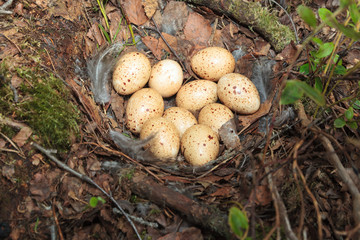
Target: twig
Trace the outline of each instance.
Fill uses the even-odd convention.
[[[10,15],[14,12],[6,10],[6,8],[7,8],[12,4],[13,0],[8,0],[8,1],[4,3],[4,4],[0,6],[0,14],[6,15]]]
[[[128,215],[114,198],[102,188],[90,178],[87,176],[77,172],[59,160],[50,153],[52,152],[48,150],[33,142],[30,144],[32,145],[37,149],[47,156],[47,157],[58,165],[58,167],[62,168],[64,170],[69,172],[84,181],[94,186],[98,189],[110,199],[125,217],[132,227],[135,232],[137,236],[140,240],[142,239],[137,230],[134,224]]]
[[[20,54],[22,54],[22,52],[20,48],[10,39],[5,35],[0,33],[0,36],[4,37],[5,39],[15,46]]]
[[[173,54],[177,59],[184,70],[184,71],[188,72],[184,65],[183,65],[182,61],[179,56],[178,56],[176,52],[170,45],[162,34],[159,28],[158,27],[158,26],[153,18],[151,18],[151,19],[154,24],[155,28],[149,27],[144,27],[146,28],[154,31],[158,33],[164,42]]]
[[[291,23],[294,30],[294,32],[297,44],[299,44],[299,40],[297,31],[294,23],[291,17],[284,7],[280,5],[280,4],[273,0],[270,0],[270,2],[274,3],[282,9],[288,17]]]
[[[291,226],[286,209],[285,205],[278,191],[276,186],[273,182],[272,178],[272,174],[269,174],[268,177],[269,187],[274,201],[275,209],[278,208],[280,219],[282,221],[284,228],[285,233],[288,239],[294,240],[298,240],[298,239],[292,229]],[[267,166],[265,169],[266,173],[270,170]]]
[[[53,201],[52,208],[53,217],[57,227],[60,240],[64,240],[64,237],[62,232],[61,229],[58,219],[56,215],[54,204],[54,203]]]
[[[348,188],[353,198],[353,212],[356,225],[360,223],[360,192],[344,167],[335,151],[329,139],[323,135],[320,135],[319,138],[322,144],[326,150],[329,154],[329,157],[330,161],[334,166],[337,170],[339,175]]]

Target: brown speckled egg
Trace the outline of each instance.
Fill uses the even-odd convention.
[[[163,117],[169,120],[175,125],[179,132],[180,136],[181,138],[183,134],[183,133],[190,127],[197,124],[197,121],[194,115],[189,111],[184,108],[178,107],[171,107],[164,111]]]
[[[218,47],[209,47],[204,49],[203,49],[196,53],[191,59],[191,68],[200,78],[209,80],[213,81],[217,81],[224,75],[228,73],[232,73],[235,68],[235,60],[231,53],[227,49]]]
[[[196,80],[187,83],[181,87],[177,94],[176,99],[176,104],[178,107],[182,107],[188,110],[193,113],[195,113],[203,107],[208,104],[216,102],[218,98],[217,95],[217,84],[214,82],[206,80]]]
[[[211,127],[217,134],[221,126],[231,119],[235,117],[232,111],[227,107],[222,104],[216,103],[212,103],[214,104],[209,104],[202,108],[199,114],[198,118],[199,124],[203,124],[208,126]]]
[[[175,159],[179,151],[180,145],[180,139],[178,131],[173,123],[167,119],[162,117],[156,117],[152,118],[145,122],[140,133],[140,139],[145,139],[155,133],[155,137],[144,147],[148,148],[151,153],[157,158],[163,160],[171,159]]]
[[[195,166],[200,166],[205,164],[211,161],[216,159],[219,153],[219,141],[216,133],[209,127],[205,125],[199,124],[191,127],[186,130],[181,139],[181,151],[187,161],[191,164]]]
[[[134,133],[139,133],[143,125],[148,119],[156,117],[161,117],[164,111],[164,102],[162,97],[156,90],[149,88],[143,88],[132,95],[128,101],[126,108],[126,125],[129,130]]]
[[[183,82],[183,74],[181,66],[174,60],[167,59],[157,62],[152,68],[149,83],[149,87],[154,89],[158,91],[163,97],[170,97],[176,94],[180,88]]]
[[[113,74],[113,84],[114,88],[118,93],[123,95],[127,95],[131,94],[144,87],[148,81],[150,76],[151,70],[151,64],[148,58],[143,54],[139,52],[130,52],[123,55],[118,61],[115,67]]]
[[[244,76],[240,74],[236,73],[229,73],[220,78],[218,82],[218,96],[221,102],[232,110],[238,113],[243,114],[250,114],[255,113],[259,109],[260,105],[260,98],[259,93],[256,87],[251,80]]]

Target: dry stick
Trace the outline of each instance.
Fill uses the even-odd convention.
[[[330,155],[329,157],[330,161],[335,167],[338,171],[338,173],[348,188],[353,198],[353,212],[356,225],[360,223],[360,193],[358,189],[351,178],[342,164],[331,143],[329,139],[323,135],[320,135],[319,138],[320,139],[322,144],[326,150]]]
[[[33,142],[30,144],[32,145],[37,149],[47,156],[48,158],[54,162],[61,168],[64,170],[69,172],[84,181],[94,186],[98,189],[110,199],[116,206],[125,217],[132,227],[135,232],[137,236],[140,240],[142,239],[137,230],[134,224],[127,214],[115,199],[89,177],[80,173],[79,173],[68,166],[59,160],[50,153],[52,152],[48,150]]]
[[[300,240],[301,238],[301,233],[304,225],[305,213],[305,209],[304,198],[303,193],[300,187],[298,176],[296,170],[296,169],[293,164],[293,173],[295,181],[298,191],[300,197],[301,205],[299,221],[298,229],[297,234],[297,236]],[[296,159],[295,161],[297,161]]]
[[[322,228],[322,224],[320,212],[319,208],[318,203],[316,200],[315,196],[313,195],[311,191],[308,187],[306,183],[306,180],[304,176],[301,171],[300,167],[297,165],[297,161],[294,161],[294,166],[297,170],[303,183],[306,190],[306,191],[312,200],[313,202],[313,204],[317,214],[318,232],[318,238],[319,240],[323,239]]]
[[[53,201],[52,207],[52,211],[54,219],[54,220],[58,229],[58,232],[60,240],[64,240],[63,233],[62,233],[60,225],[58,219],[56,215],[54,204],[54,203]]]

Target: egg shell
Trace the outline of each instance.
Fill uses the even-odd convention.
[[[181,87],[177,94],[176,99],[176,104],[178,107],[182,107],[190,111],[190,112],[195,113],[203,107],[208,104],[216,102],[218,98],[217,95],[217,87],[216,83],[211,81],[205,80],[196,80],[189,82]]]
[[[232,110],[240,114],[251,114],[256,112],[260,107],[260,98],[259,93],[256,87],[251,80],[244,76],[240,74],[236,73],[229,73],[220,78],[218,82],[218,96],[221,102]]]
[[[173,123],[179,132],[180,137],[182,137],[183,133],[190,127],[197,124],[197,121],[194,115],[189,111],[184,108],[178,107],[172,107],[167,109],[166,109],[163,115],[163,117],[167,119]]]
[[[231,119],[235,117],[232,111],[227,107],[222,104],[216,103],[212,103],[214,104],[209,104],[202,108],[199,114],[198,118],[199,124],[203,124],[208,126],[210,127],[217,133],[223,124],[224,124]]]
[[[180,139],[178,131],[173,123],[167,119],[163,117],[157,117],[147,120],[144,124],[140,133],[140,139],[144,139],[154,134],[156,135],[145,147],[157,158],[163,160],[176,158],[179,151],[180,145]]]
[[[207,126],[202,124],[198,124],[191,127],[186,130],[181,139],[181,151],[187,161],[191,164],[195,166],[200,166],[205,164],[211,161],[216,159],[219,153],[219,141],[217,135],[211,128]]]
[[[176,61],[168,59],[160,61],[153,66],[151,72],[149,83],[149,87],[154,89],[158,91],[163,97],[170,97],[176,94],[180,88],[183,82],[183,72],[181,66]]]
[[[233,56],[227,49],[219,47],[209,47],[204,49],[203,49],[196,53],[191,59],[191,68],[200,78],[209,80],[213,81],[217,81],[224,75],[228,73],[232,73],[235,68],[235,60]]]
[[[126,125],[129,130],[134,133],[139,133],[143,125],[148,119],[156,117],[162,117],[164,110],[164,102],[162,97],[156,90],[149,88],[144,88],[139,90],[132,95],[128,101],[126,108]]]
[[[148,81],[151,73],[151,64],[148,58],[143,54],[139,52],[130,52],[123,55],[118,61],[114,69],[113,76],[113,86],[116,91],[117,92],[122,95],[127,95],[131,94],[144,87]]]

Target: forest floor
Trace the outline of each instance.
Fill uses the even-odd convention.
[[[311,28],[300,17],[296,10],[298,5],[305,4],[316,13],[322,7],[334,12],[339,6],[335,0],[285,1],[282,8],[270,1],[256,1],[279,18],[279,22],[297,33],[298,41],[294,39],[279,51],[275,51],[274,44],[266,39],[248,24],[239,24],[225,15],[220,15],[205,6],[186,3],[193,1],[142,0],[104,1],[103,8],[94,0],[71,1],[19,0],[2,10],[11,12],[0,15],[0,203],[0,239],[138,239],[140,234],[142,239],[236,239],[228,219],[230,207],[241,209],[230,222],[243,221],[240,230],[250,239],[357,239],[360,223],[360,196],[359,191],[360,145],[357,124],[359,117],[359,71],[355,69],[350,76],[340,73],[359,65],[360,46],[357,42],[346,48],[350,41],[343,37],[335,52],[340,58],[338,75],[326,73],[324,69],[329,58],[322,58],[316,63],[319,69],[306,69],[305,64],[311,62],[316,44],[310,43],[297,54],[302,42],[311,34]],[[232,52],[236,60],[235,72],[240,73],[255,81],[263,100],[260,109],[254,114],[235,117],[241,145],[230,150],[221,142],[219,158],[204,167],[192,168],[179,153],[178,162],[141,161],[121,150],[109,135],[109,128],[129,134],[125,128],[125,108],[130,96],[122,96],[110,89],[110,100],[102,104],[95,102],[97,88],[104,82],[92,85],[87,68],[87,61],[98,58],[107,46],[122,41],[121,54],[139,50],[150,59],[152,65],[162,59],[172,59],[181,62],[186,82],[196,78],[190,67],[190,58],[199,50],[208,46],[223,47]],[[326,104],[320,107],[307,96],[293,105],[279,105],[281,92],[287,79],[299,79],[326,91]],[[338,30],[325,25],[316,35],[324,43],[335,43],[339,34]],[[165,99],[165,106],[173,106],[174,97]],[[342,23],[347,17],[345,11],[337,17]],[[60,160],[59,165],[49,159],[50,155]],[[336,126],[338,119],[343,119],[344,126]],[[118,211],[126,211],[127,218]],[[110,194],[110,199],[100,188]],[[0,0],[3,6],[8,2]]]

